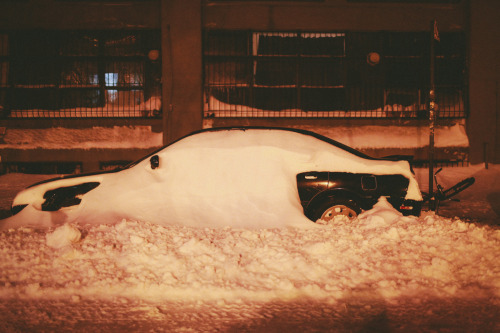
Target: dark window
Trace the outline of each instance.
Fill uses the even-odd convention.
[[[60,32],[51,31],[23,32],[0,34],[0,55],[2,72],[0,78],[0,106],[3,116],[18,117],[139,117],[160,115],[160,79],[161,67],[158,54],[160,48],[159,33],[154,31],[119,32],[113,31],[87,32],[76,31]]]
[[[2,33],[0,33],[0,115],[4,114],[4,110],[6,105],[6,100],[9,83],[8,79],[9,75],[10,64],[8,54],[9,56],[9,35]]]
[[[343,33],[248,32],[208,31],[205,38],[204,52],[205,56],[205,115],[232,116],[302,116],[307,112],[338,111],[345,111],[344,75],[344,64],[345,50]]]
[[[250,2],[273,2],[279,1],[288,2],[323,2],[326,0],[207,0],[210,2],[239,2],[243,1]]]
[[[415,117],[427,117],[427,106],[430,76],[430,32],[356,32],[336,33],[218,31],[206,31],[204,41],[204,59],[205,117]],[[443,32],[440,42],[436,42],[436,63],[435,76],[438,110],[441,117],[465,117],[464,99],[466,95],[465,39],[462,32]]]
[[[349,2],[359,2],[364,3],[362,2],[371,3],[427,3],[431,4],[454,3],[458,3],[462,0],[346,0]]]

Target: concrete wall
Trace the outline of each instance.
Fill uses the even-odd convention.
[[[441,29],[448,30],[463,29],[466,21],[464,16],[465,0],[458,4],[423,4],[411,3],[407,4],[395,3],[352,3],[345,0],[326,0],[321,2],[301,2],[289,1],[277,2],[269,1],[269,5],[264,2],[229,1],[213,2],[205,2],[204,15],[204,26],[208,28],[225,29],[282,30],[322,30],[381,31],[385,30],[408,31],[424,31],[429,29],[430,22],[436,18],[439,22]]]
[[[160,22],[159,0],[153,1],[125,1],[121,2],[89,1],[79,1],[69,2],[50,0],[30,0],[28,1],[9,1],[0,3],[0,29],[99,29],[126,29],[149,28],[159,28]]]
[[[191,132],[202,128],[202,43],[201,8],[199,0],[186,0],[178,1],[162,0],[162,35],[163,91],[162,95],[166,134],[163,139],[165,144],[173,141]]]

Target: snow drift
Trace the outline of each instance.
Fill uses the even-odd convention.
[[[29,204],[20,213],[2,222],[3,229],[17,226],[52,227],[65,223],[115,223],[123,219],[147,221],[164,225],[181,225],[195,227],[221,227],[226,226],[259,228],[263,227],[306,226],[314,225],[304,216],[297,189],[296,178],[297,173],[312,171],[328,171],[381,174],[401,174],[410,180],[407,199],[422,200],[417,183],[409,168],[408,162],[370,159],[331,144],[316,137],[289,130],[269,129],[219,129],[188,136],[156,153],[159,159],[159,168],[153,168],[147,158],[133,166],[119,172],[64,179],[35,186],[20,193],[14,200],[14,205]],[[82,196],[81,204],[51,212],[41,211],[45,192],[56,188],[77,185],[85,182],[99,182],[99,186]]]
[[[333,224],[310,229],[292,228],[267,229],[193,228],[181,226],[169,226],[126,220],[114,225],[93,225],[84,228],[66,224],[46,233],[23,228],[0,233],[0,246],[3,258],[0,264],[0,297],[22,299],[101,299],[114,300],[122,298],[156,301],[263,301],[305,299],[327,300],[331,302],[348,297],[375,297],[390,301],[405,297],[422,300],[435,297],[480,298],[500,299],[500,265],[496,257],[500,247],[500,230],[452,219],[446,219],[427,212],[423,217],[404,217],[382,199],[373,209],[362,214],[354,222],[339,219]]]

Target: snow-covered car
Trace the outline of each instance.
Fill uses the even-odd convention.
[[[352,217],[372,207],[380,197],[385,197],[398,210],[406,215],[419,215],[422,203],[422,196],[409,162],[405,159],[385,158],[372,158],[340,143],[312,132],[296,129],[257,127],[207,129],[193,133],[125,167],[111,171],[82,175],[73,175],[37,183],[22,191],[15,197],[12,208],[13,216],[1,222],[0,227],[27,225],[49,227],[64,223],[111,223],[126,219],[149,221],[165,225],[259,227],[274,227],[288,225],[303,225],[319,219],[328,220],[337,215]]]

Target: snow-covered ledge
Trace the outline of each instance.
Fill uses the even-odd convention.
[[[54,128],[36,129],[7,129],[4,139],[4,143],[0,145],[0,149],[93,149],[95,148],[106,149],[149,148],[162,146],[162,133],[153,132],[151,126],[115,126],[113,127],[95,127],[78,129],[58,127]]]
[[[311,130],[330,138],[357,149],[376,148],[423,148],[429,145],[429,128],[426,126],[384,126],[370,125],[368,126],[322,127],[303,126],[302,128]],[[458,122],[450,126],[435,126],[435,147],[441,148],[448,147],[469,147],[469,141],[465,130],[465,126],[462,122]]]
[[[116,126],[114,127],[96,127],[81,129],[64,128],[60,127],[43,129],[8,129],[4,137],[4,144],[0,144],[0,148],[23,149],[68,149],[115,148],[148,148],[162,146],[162,133],[153,132],[150,126]],[[408,126],[386,125],[340,126],[295,125],[290,127],[305,129],[313,131],[357,149],[396,148],[400,149],[423,148],[429,145],[429,127],[420,125]],[[458,121],[448,126],[436,126],[435,131],[435,146],[439,148],[450,147],[469,147],[469,142],[465,129],[464,121]]]

